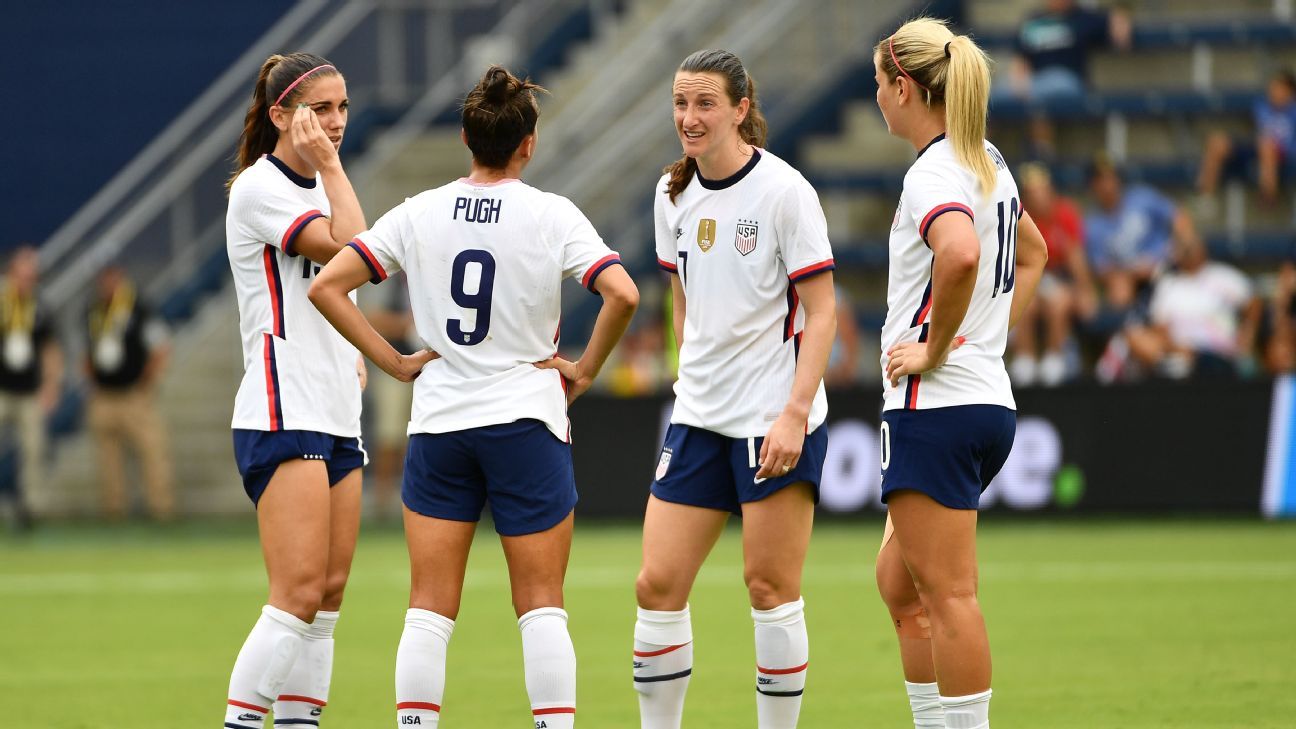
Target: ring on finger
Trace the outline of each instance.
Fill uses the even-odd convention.
[[[788,473],[792,469],[791,465],[786,464],[782,466],[781,471],[784,474]]]

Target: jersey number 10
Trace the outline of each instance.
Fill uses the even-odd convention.
[[[446,332],[451,342],[465,346],[472,346],[484,341],[489,330],[496,261],[488,251],[477,249],[466,249],[453,260],[451,282],[451,295],[455,303],[465,309],[475,310],[474,329],[464,332],[462,319],[447,319]],[[466,271],[470,263],[477,263],[481,269],[475,293],[469,293],[466,288]]]
[[[995,278],[992,299],[1002,293],[1006,294],[1012,291],[1015,283],[1015,265],[1017,242],[1017,227],[1019,212],[1019,202],[1014,196],[1007,204],[1002,201],[998,203],[998,250],[995,267]]]

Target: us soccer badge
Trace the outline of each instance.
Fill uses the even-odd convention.
[[[713,246],[716,240],[716,219],[699,219],[697,235],[697,242],[700,249],[703,253],[708,252]]]
[[[758,226],[757,221],[749,221],[740,219],[736,227],[736,232],[734,244],[739,253],[744,256],[748,255],[756,249],[757,242]]]
[[[661,480],[667,473],[672,457],[672,450],[669,448],[663,448],[659,462],[656,469],[655,476],[657,480]]]

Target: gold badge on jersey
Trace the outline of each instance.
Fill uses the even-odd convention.
[[[716,220],[702,218],[699,222],[697,236],[697,242],[699,247],[703,253],[708,252],[712,247],[716,240]]]

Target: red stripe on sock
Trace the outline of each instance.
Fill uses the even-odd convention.
[[[428,702],[399,702],[396,706],[397,710],[412,709],[432,710],[439,713],[441,707],[437,704]]]
[[[232,699],[230,699],[226,702],[230,705],[256,711],[263,713],[268,713],[270,709],[252,704]]]
[[[636,657],[653,657],[669,653],[688,645],[687,643],[667,647],[663,649],[654,651],[641,651],[635,650],[632,654]]]
[[[533,715],[566,714],[575,714],[577,710],[573,707],[555,707],[551,708],[533,709]]]
[[[280,695],[277,700],[281,702],[298,702],[307,703],[322,707],[327,705],[326,701],[305,696],[293,695]]]
[[[808,662],[797,667],[782,669],[768,669],[757,665],[758,672],[773,675],[783,675],[796,673],[806,670],[808,666]]]

